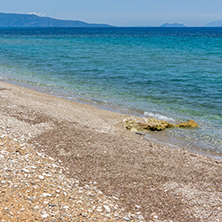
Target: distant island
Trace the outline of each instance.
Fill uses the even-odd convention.
[[[217,20],[219,21],[210,22],[210,23],[205,26],[207,27],[222,27],[222,20]]]
[[[187,27],[183,24],[175,23],[170,24],[168,23],[165,23],[159,27]]]
[[[56,19],[48,17],[41,17],[34,14],[24,14],[6,13],[0,13],[0,27],[112,27],[112,26],[104,24],[91,24],[84,22],[76,20],[64,20]]]

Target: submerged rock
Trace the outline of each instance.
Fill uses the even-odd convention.
[[[176,127],[190,128],[194,128],[199,127],[197,123],[193,120],[189,120],[188,122],[177,124]]]
[[[159,120],[154,118],[145,118],[136,117],[132,118],[123,120],[125,129],[130,130],[134,132],[141,131],[162,131],[168,128],[176,127],[191,128],[195,127],[199,127],[195,121],[191,120],[188,121],[188,122],[177,124],[173,124],[163,120]]]

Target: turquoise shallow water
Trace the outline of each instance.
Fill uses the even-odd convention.
[[[163,134],[172,140],[168,142],[176,143],[180,142],[187,146],[199,149],[222,153],[222,28],[110,28],[88,29],[84,28],[64,29],[60,28],[56,29],[0,29],[0,75],[2,79],[59,95],[69,99],[85,101],[96,104],[104,108],[113,107],[124,112],[132,112],[142,116],[151,116],[175,122],[193,119],[200,125],[200,129],[190,130],[169,130]]]

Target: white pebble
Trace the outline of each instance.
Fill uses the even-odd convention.
[[[114,200],[118,200],[118,198],[114,196],[112,197]]]
[[[25,168],[24,168],[22,170],[27,173],[31,172],[27,169]]]
[[[49,174],[43,173],[42,175],[44,176],[51,177],[51,175]]]
[[[106,205],[102,206],[105,208],[106,213],[110,213],[111,211],[110,207]]]
[[[82,213],[83,218],[84,217],[87,217],[89,215],[86,213]]]
[[[110,214],[107,214],[104,216],[108,218],[111,219],[111,215]]]
[[[127,217],[122,218],[127,221],[130,221],[131,219]]]
[[[45,197],[51,197],[52,195],[48,193],[43,193],[42,196]]]
[[[138,218],[140,220],[144,220],[144,217],[141,215],[139,215]]]
[[[104,211],[103,210],[102,207],[97,207],[97,211],[100,212]]]
[[[40,175],[38,175],[38,178],[42,180],[44,179],[44,176]]]
[[[49,215],[45,213],[42,215],[43,220],[44,219],[47,218]]]
[[[90,186],[89,185],[85,185],[84,188],[86,189],[90,189]]]

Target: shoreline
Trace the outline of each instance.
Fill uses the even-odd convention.
[[[11,135],[43,152],[53,158],[61,161],[69,170],[71,177],[78,177],[83,184],[92,181],[96,181],[100,190],[108,196],[116,196],[128,211],[135,212],[136,205],[141,206],[141,211],[146,221],[151,220],[150,216],[156,214],[160,221],[190,221],[209,220],[218,221],[222,219],[221,211],[222,205],[221,201],[222,197],[221,185],[222,181],[222,161],[213,159],[208,157],[188,152],[182,149],[173,149],[167,146],[147,141],[140,136],[124,130],[120,123],[127,115],[99,109],[89,105],[74,102],[3,82],[0,82],[1,111],[0,115],[1,133]]]
[[[41,93],[62,99],[73,102],[79,104],[83,104],[89,106],[91,106],[97,109],[113,112],[118,114],[122,114],[128,116],[132,116],[145,117],[147,116],[143,113],[135,110],[131,110],[120,108],[105,104],[100,104],[95,102],[82,99],[83,100],[76,98],[69,97],[69,95],[63,94],[53,90],[45,88],[46,87],[38,87],[30,84],[14,81],[7,80],[5,79],[1,79],[0,82],[4,82],[10,84],[20,87],[23,87]],[[177,149],[186,149],[188,152],[198,154],[216,159],[217,160],[218,160],[222,159],[222,154],[212,150],[204,149],[199,145],[195,145],[190,142],[191,141],[182,140],[168,133],[168,135],[165,130],[162,132],[157,132],[156,135],[152,132],[148,132],[144,134],[144,138],[160,145],[166,145],[172,148]],[[167,117],[165,118],[169,118],[171,117]]]

